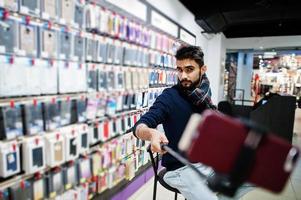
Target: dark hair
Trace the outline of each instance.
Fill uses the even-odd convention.
[[[202,67],[204,64],[204,56],[203,52],[201,48],[197,46],[181,46],[177,51],[175,56],[177,60],[189,59],[196,60],[194,61],[200,65],[198,66]]]

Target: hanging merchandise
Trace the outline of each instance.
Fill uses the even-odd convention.
[[[148,106],[148,102],[149,96],[148,98],[149,93],[146,91],[147,92],[143,92],[143,100],[142,107],[144,108]]]
[[[100,19],[100,32],[104,34],[108,34],[109,33],[108,28],[109,15],[108,10],[103,7],[101,7],[99,11]]]
[[[64,29],[59,32],[59,59],[68,60],[70,59],[71,55],[72,45],[72,41],[74,40],[73,36],[67,29],[63,28]]]
[[[47,60],[40,60],[40,65],[39,63],[40,69],[40,81],[39,81],[41,88],[41,94],[57,94],[58,92],[58,84],[56,80],[57,80],[58,76],[58,72],[57,61]]]
[[[91,34],[87,33],[86,36],[86,60],[88,61],[92,61],[96,62],[97,61],[98,53],[98,38],[95,34]]]
[[[40,95],[41,93],[41,85],[40,80],[42,64],[40,59],[28,58],[20,58],[22,57],[18,58],[18,59],[24,68],[24,72],[23,76],[25,77],[25,83],[23,83],[25,91],[24,95]]]
[[[119,113],[123,111],[123,102],[124,96],[125,95],[121,94],[117,96],[117,100],[116,104],[117,102],[116,108],[116,112]]]
[[[22,180],[15,183],[15,184],[9,187],[10,198],[8,199],[13,200],[28,199],[32,199],[32,185],[29,181],[25,180]]]
[[[40,54],[42,58],[53,58],[53,59],[57,58],[58,54],[58,45],[57,41],[58,37],[58,33],[56,28],[51,28],[53,27],[49,24],[46,26],[48,26],[47,28],[41,27],[40,30],[40,35],[41,41],[40,39],[41,50],[40,48],[41,53]]]
[[[45,164],[45,145],[44,140],[43,138],[39,136],[34,136],[36,137],[25,138],[22,145],[22,153],[23,157],[22,162],[22,168],[25,172],[26,174],[30,174],[35,173],[44,169],[46,165]]]
[[[66,167],[66,168],[63,169],[63,173],[64,183],[65,184],[64,187],[65,190],[68,190],[74,187],[79,184],[78,183],[77,162],[69,162]]]
[[[114,116],[116,113],[117,104],[117,100],[115,99],[118,99],[114,96],[111,96],[107,98],[106,109],[106,114],[109,116]]]
[[[64,163],[65,161],[65,143],[64,138],[60,132],[53,132],[51,133],[47,133],[44,138],[45,138],[45,143],[47,151],[46,162],[49,167],[55,167],[60,165]]]
[[[70,25],[74,24],[74,18],[75,10],[74,12],[75,6],[74,0],[63,0],[61,1],[57,1],[59,2],[60,18],[61,18],[60,21],[61,24],[70,24]]]
[[[129,100],[131,95],[128,93],[127,92],[125,96],[124,94],[123,100],[123,104],[122,108],[124,108],[121,110],[125,111],[129,110],[130,106],[129,103],[130,105],[129,101],[130,102]]]
[[[58,167],[50,171],[46,180],[47,180],[47,184],[48,190],[47,188],[48,198],[52,199],[58,196],[63,193],[64,189],[63,184],[63,171],[59,168]]]
[[[19,146],[17,143],[17,141],[10,141],[8,142],[0,142],[0,176],[1,178],[5,178],[16,174],[20,172],[20,153]]]
[[[58,101],[60,114],[60,121],[61,121],[60,125],[63,126],[71,124],[71,102],[69,97],[67,97],[66,100],[61,99],[63,100]]]
[[[0,44],[0,53],[14,54],[18,52],[19,50],[19,29],[18,27],[21,20],[20,18],[17,18],[10,16],[8,18],[4,18],[0,19],[0,39],[1,37]],[[3,12],[2,15],[4,14]]]
[[[101,167],[101,159],[102,161],[101,153],[98,151],[96,152],[92,154],[91,153],[92,165],[92,175],[95,176],[99,175],[100,172],[102,168]]]
[[[106,69],[104,65],[100,65],[98,71],[98,91],[107,91],[107,73]]]
[[[58,19],[58,1],[56,0],[42,0],[41,3],[41,18],[46,19],[44,20],[49,20],[49,19],[57,21]]]
[[[99,39],[98,54],[98,61],[102,63],[106,63],[107,61],[107,54],[108,46],[106,37],[104,37],[100,36]]]
[[[21,95],[25,95],[27,89],[25,84],[24,84],[26,81],[26,77],[24,76],[26,69],[22,64],[23,63],[22,61],[26,59],[24,58],[17,58],[6,56],[0,56],[0,65],[1,63],[0,72],[0,97],[17,96]]]
[[[72,80],[72,82],[70,81],[73,86],[72,88],[70,84],[70,88],[68,92],[86,92],[87,90],[87,65],[84,63],[82,63],[72,62],[70,66],[71,70],[69,76],[71,76]]]
[[[34,99],[33,102],[25,102],[25,103],[21,105],[22,109],[22,116],[24,128],[24,135],[28,135],[41,134],[43,131],[43,125],[42,106],[42,102],[41,102],[36,99]]]
[[[37,23],[33,22],[28,18],[30,17],[26,17],[25,22],[21,23],[20,22],[19,31],[20,51],[18,53],[19,55],[24,56],[37,57],[37,46],[38,40],[37,42],[38,36],[37,27]]]
[[[35,175],[30,181],[32,185],[32,199],[35,200],[40,200],[46,198],[46,183],[44,175]]]
[[[66,93],[79,92],[86,91],[86,65],[75,62],[71,62],[59,61],[58,63],[59,71],[59,75],[58,79],[59,87],[58,86],[59,93]]]
[[[105,95],[103,95],[98,98],[97,112],[96,116],[99,118],[101,118],[105,116],[106,114],[107,98]]]
[[[91,161],[89,157],[85,158],[83,158],[79,160],[79,177],[80,183],[84,183],[88,182],[91,178],[92,177],[91,166]]]
[[[67,162],[76,159],[79,155],[79,149],[80,145],[79,140],[78,133],[74,128],[74,127],[69,126],[71,127],[65,127],[61,129],[61,131],[65,138],[65,144],[66,154],[65,152],[66,160]]]
[[[118,65],[122,64],[123,58],[123,53],[124,55],[123,51],[124,49],[123,47],[123,43],[121,43],[121,42],[117,40],[113,40],[113,45],[115,42],[115,49],[113,63],[117,65]]]
[[[36,16],[40,16],[40,1],[38,0],[21,0],[20,3],[20,13],[25,14]]]
[[[78,122],[85,122],[87,119],[87,98],[83,96],[80,98],[72,100],[72,103],[75,104],[75,120],[71,120],[73,121]]]
[[[88,31],[93,31],[97,30],[97,22],[98,24],[97,20],[98,12],[97,7],[96,5],[88,4],[86,6],[86,12],[85,17],[86,27]]]
[[[108,91],[111,91],[116,89],[115,82],[115,78],[116,74],[113,68],[111,66],[107,68],[108,72],[107,70],[107,83]]]
[[[88,67],[88,73],[87,71],[88,75],[87,81],[88,87],[88,92],[96,92],[97,90],[97,84],[98,84],[97,80],[98,76],[97,77],[98,70],[95,64],[90,64],[89,62]]]
[[[132,71],[132,84],[133,90],[137,90],[139,87],[139,75],[137,67],[136,69],[135,67]]]
[[[127,66],[130,66],[132,64],[131,59],[132,49],[132,45],[128,43],[124,43],[124,51],[123,64]]]
[[[89,139],[90,145],[94,145],[96,143],[100,141],[100,137],[98,133],[98,131],[99,123],[97,122],[89,124],[88,125],[88,129]]]
[[[86,17],[85,12],[85,5],[83,1],[81,0],[75,0],[74,5],[75,3],[74,12],[75,10],[74,17],[74,25],[76,28],[83,29],[84,31],[85,27],[85,15]]]
[[[47,131],[51,131],[61,126],[61,120],[60,107],[58,101],[54,98],[50,99],[52,100],[46,100],[42,103],[44,115],[43,118],[44,116],[43,122],[44,120],[44,130]]]
[[[0,3],[0,7],[2,7],[15,12],[18,11],[19,1],[20,0],[1,0]]]
[[[81,62],[85,61],[85,37],[83,33],[81,32],[79,32],[74,35],[74,46],[73,44],[74,49],[73,54],[75,62],[76,61],[81,61]]]
[[[107,63],[109,64],[113,63],[114,59],[114,58],[116,47],[113,42],[115,40],[110,39],[109,37],[107,40],[108,47],[107,48]]]
[[[132,69],[130,68],[125,68],[125,89],[127,90],[131,90],[132,88],[132,71],[131,73]]]
[[[10,106],[3,106],[5,105],[0,106],[0,132],[1,140],[12,139],[23,135],[23,129],[22,120],[21,109],[21,105],[12,101],[11,100]]]
[[[90,95],[88,98],[87,107],[87,119],[90,120],[94,120],[96,118],[98,106],[98,98],[97,98],[94,96]]]
[[[124,91],[125,87],[125,82],[124,84],[125,80],[124,81],[125,77],[125,71],[124,73],[123,68],[120,67],[119,70],[115,68],[114,70],[116,71],[115,79],[115,83],[116,89],[120,91]]]
[[[89,148],[89,139],[88,128],[87,124],[81,124],[76,127],[78,133],[79,141],[79,153],[82,154],[86,154],[88,152]]]

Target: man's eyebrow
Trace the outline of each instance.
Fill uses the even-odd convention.
[[[177,66],[177,68],[194,68],[196,67],[192,65],[188,65],[186,66],[182,66],[184,67]]]

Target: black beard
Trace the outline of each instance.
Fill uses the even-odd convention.
[[[181,90],[185,91],[184,92],[188,91],[186,92],[190,91],[191,92],[192,91],[199,85],[200,81],[201,78],[199,77],[197,81],[190,83],[192,84],[188,87],[184,87],[179,79],[178,80],[178,84]]]

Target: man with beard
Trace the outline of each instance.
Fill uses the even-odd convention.
[[[165,89],[157,99],[147,113],[143,115],[134,127],[134,135],[140,139],[151,141],[151,151],[163,154],[162,161],[162,166],[166,167],[167,172],[164,176],[164,181],[171,186],[178,189],[187,200],[198,200],[202,199],[206,200],[217,199],[230,199],[224,196],[213,193],[204,183],[205,180],[201,180],[191,169],[181,163],[169,154],[165,154],[160,147],[161,142],[169,145],[169,147],[178,152],[178,143],[181,138],[183,132],[190,117],[194,113],[201,113],[206,109],[216,109],[212,103],[211,98],[211,92],[208,78],[205,73],[207,68],[204,64],[204,55],[200,47],[194,46],[186,46],[179,48],[176,54],[176,61],[178,76],[178,84],[170,88]],[[205,174],[210,176],[212,169],[199,163],[193,164]],[[241,187],[237,192],[233,199],[238,199],[244,195],[247,191],[245,187]],[[155,129],[159,124],[163,125],[165,134]]]

